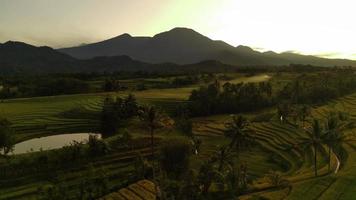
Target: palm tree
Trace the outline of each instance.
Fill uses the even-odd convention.
[[[200,185],[201,183],[202,189],[202,193],[205,197],[206,196],[213,181],[215,174],[215,172],[213,168],[212,163],[208,161],[209,162],[204,162],[200,168],[198,178]]]
[[[154,168],[154,131],[158,128],[162,126],[163,117],[162,113],[157,110],[154,106],[144,106],[140,108],[138,112],[140,120],[146,125],[150,133],[150,140],[151,152],[153,168]]]
[[[324,143],[328,146],[328,158],[329,162],[328,165],[328,169],[330,172],[331,160],[331,152],[335,153],[333,152],[338,148],[344,143],[345,143],[352,140],[349,136],[345,135],[345,131],[354,127],[354,123],[343,120],[345,121],[340,120],[340,116],[334,113],[330,113],[327,119],[326,124],[326,128],[325,133],[323,136]]]
[[[246,148],[253,142],[254,138],[254,137],[250,134],[254,132],[249,128],[249,124],[248,120],[244,117],[240,115],[232,117],[232,121],[225,124],[226,129],[224,132],[226,137],[232,138],[229,145],[229,149],[235,148],[235,149],[237,153],[237,157],[239,160],[240,152]]]
[[[4,118],[0,118],[0,157],[2,153],[5,155],[6,155],[13,150],[14,137],[13,136],[13,130],[11,127],[11,122]]]
[[[225,166],[230,165],[231,165],[232,161],[232,157],[233,155],[229,148],[225,146],[221,147],[220,147],[218,151],[217,150],[211,159],[212,162],[217,162],[218,164],[218,171],[221,173]]]
[[[317,175],[317,153],[318,149],[323,148],[323,141],[322,136],[323,132],[323,128],[320,124],[319,120],[315,119],[313,120],[312,129],[310,130],[305,130],[307,137],[303,138],[301,138],[301,142],[298,144],[306,148],[313,148],[314,152],[314,171],[316,177]]]
[[[299,108],[298,113],[299,117],[303,124],[303,129],[305,125],[306,118],[310,115],[311,111],[309,106],[304,104],[305,105],[303,105]]]

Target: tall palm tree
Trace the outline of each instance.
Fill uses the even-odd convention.
[[[209,189],[213,182],[213,181],[218,173],[213,167],[213,163],[211,161],[207,161],[203,163],[200,168],[198,178],[199,182],[202,187],[202,192],[203,196],[206,196],[208,193]]]
[[[317,150],[323,148],[323,141],[322,137],[323,133],[323,128],[320,124],[319,120],[315,119],[313,120],[312,129],[310,130],[305,130],[307,137],[302,138],[300,139],[301,141],[298,146],[302,146],[306,149],[307,148],[312,148],[314,151],[314,173],[316,177],[317,175]]]
[[[239,160],[240,152],[245,149],[253,142],[254,138],[252,135],[253,131],[250,129],[248,120],[244,117],[240,115],[236,116],[233,116],[231,121],[225,124],[226,129],[224,132],[226,137],[231,138],[230,144],[229,145],[229,149],[231,149],[235,148],[235,149],[237,153],[237,157]]]
[[[303,127],[304,129],[306,118],[310,115],[311,111],[309,106],[304,104],[305,105],[303,105],[298,109],[298,113],[299,117],[302,122]]]
[[[162,126],[163,117],[162,113],[157,110],[154,106],[144,106],[140,108],[138,112],[140,120],[146,125],[150,133],[150,140],[151,152],[153,167],[154,169],[154,131],[158,128]]]
[[[335,152],[336,149],[340,147],[344,143],[346,143],[352,140],[352,138],[345,134],[345,131],[354,127],[354,123],[352,122],[340,119],[339,115],[335,113],[330,113],[327,119],[325,127],[326,127],[325,133],[323,136],[324,143],[328,146],[328,158],[329,162],[328,165],[328,169],[330,172],[331,164],[331,152]]]
[[[217,170],[221,173],[225,166],[227,166],[231,165],[233,156],[233,154],[229,148],[225,146],[223,146],[218,149],[212,157],[211,160],[211,162],[217,162],[218,164],[218,168]]]

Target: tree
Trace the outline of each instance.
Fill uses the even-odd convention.
[[[308,148],[312,148],[314,152],[314,173],[316,177],[317,175],[317,153],[319,149],[323,148],[323,141],[322,137],[323,133],[323,128],[320,124],[319,120],[315,119],[314,119],[311,130],[305,130],[307,137],[301,138],[300,140],[302,141],[298,144],[304,147],[304,149]]]
[[[345,134],[345,131],[354,127],[354,123],[352,122],[346,121],[346,119],[342,121],[344,118],[336,113],[330,113],[327,119],[325,127],[326,127],[325,133],[323,136],[323,141],[328,147],[328,169],[330,172],[331,164],[331,152],[335,153],[335,150],[341,147],[342,144],[347,142],[352,141],[352,138]],[[337,156],[336,153],[335,156]]]
[[[174,179],[179,179],[189,168],[189,158],[192,153],[192,147],[189,141],[188,141],[184,139],[169,139],[171,140],[164,141],[162,147],[161,145],[160,154],[160,161],[162,169],[166,172],[168,176]]]
[[[0,118],[0,152],[1,154],[1,150],[5,155],[7,154],[11,151],[12,151],[14,139],[13,138],[13,131],[11,127],[11,123],[6,119],[4,118]]]
[[[183,135],[188,136],[186,137],[194,138],[193,129],[193,124],[191,120],[186,117],[182,117],[177,120],[176,121],[176,125],[177,129],[181,131]]]
[[[198,176],[198,180],[199,182],[202,187],[202,192],[203,196],[207,196],[209,189],[214,180],[219,173],[218,171],[214,169],[213,164],[211,161],[205,161],[200,168]]]
[[[289,117],[292,112],[292,109],[290,104],[286,102],[279,104],[277,108],[278,117],[280,117],[280,121],[282,122],[286,121],[288,117]]]
[[[230,138],[231,140],[229,146],[230,149],[235,148],[237,154],[238,159],[241,151],[245,149],[250,145],[251,145],[254,140],[254,138],[251,134],[254,132],[249,128],[249,123],[247,119],[240,115],[236,116],[232,116],[232,121],[229,122],[225,124],[226,129],[224,132],[226,137]]]
[[[301,120],[303,124],[303,128],[304,128],[306,119],[310,114],[311,112],[310,107],[307,105],[303,104],[300,108],[299,106],[298,113],[299,119]]]
[[[102,133],[104,134],[111,135],[116,133],[121,125],[124,124],[125,120],[127,120],[137,115],[138,109],[138,105],[135,98],[131,93],[130,95],[123,99],[121,98],[113,98],[109,97],[104,100],[103,109],[102,108],[101,119]]]
[[[138,109],[138,104],[136,98],[133,94],[129,94],[123,101],[124,111],[124,115],[127,117],[131,117],[137,115]]]
[[[156,108],[153,106],[144,106],[140,108],[139,107],[138,114],[140,119],[148,129],[150,134],[151,152],[153,167],[154,169],[154,132],[156,129],[161,127],[164,126],[164,118],[165,118],[161,112]]]
[[[193,170],[188,170],[186,174],[183,179],[180,189],[179,196],[177,199],[190,200],[196,200],[200,199],[200,191],[199,184],[198,184],[196,172]]]
[[[221,173],[225,166],[233,164],[232,163],[232,159],[233,155],[229,148],[225,146],[221,147],[220,147],[218,151],[216,151],[212,158],[212,161],[218,163],[218,171]]]
[[[93,156],[97,156],[106,154],[109,150],[108,146],[106,142],[98,138],[98,135],[89,135],[88,146],[89,155]]]

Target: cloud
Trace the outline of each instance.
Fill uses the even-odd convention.
[[[297,54],[301,54],[301,52],[294,50],[287,50],[289,51],[285,51],[281,53],[290,53]]]
[[[324,57],[337,57],[343,55],[342,53],[338,52],[323,52],[325,53],[320,53],[314,54],[315,56]]]

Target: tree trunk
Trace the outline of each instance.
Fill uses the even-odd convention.
[[[328,151],[328,160],[329,158],[328,162],[329,160],[328,165],[328,172],[330,172],[331,166],[331,149],[329,146]]]
[[[207,196],[207,195],[209,191],[209,189],[211,185],[211,180],[209,180],[206,182],[205,183],[203,186],[203,191],[202,192],[203,196]]]
[[[154,155],[154,131],[152,127],[150,127],[150,131],[151,147],[151,151],[152,167],[152,174],[154,180],[155,177],[155,162],[154,158],[155,160]]]
[[[318,146],[314,145],[314,155],[315,153],[314,158],[314,168],[315,178],[317,175],[317,147]]]

